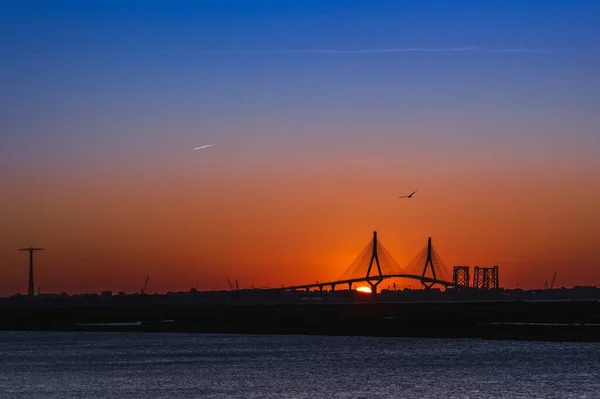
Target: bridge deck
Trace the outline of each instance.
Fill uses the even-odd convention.
[[[417,280],[423,282],[442,285],[446,287],[465,288],[470,288],[467,286],[461,285],[451,282],[418,275],[406,274],[392,274],[390,275],[377,275],[373,276],[326,282],[318,282],[310,284],[299,285],[276,288],[279,290],[297,290],[315,288],[322,288],[328,286],[333,286],[363,282],[372,282],[383,281],[384,279],[397,278],[405,278]]]

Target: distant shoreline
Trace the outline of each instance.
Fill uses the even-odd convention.
[[[34,303],[0,307],[0,330],[60,331],[228,333],[241,334],[291,334],[434,338],[467,338],[554,341],[600,341],[600,302],[595,301],[546,301],[542,302],[508,301],[422,302],[307,303],[297,304],[211,304],[143,303],[123,305],[95,305],[83,304],[55,307],[44,307]]]

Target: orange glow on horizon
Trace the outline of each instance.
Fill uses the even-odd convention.
[[[372,293],[372,291],[370,287],[366,286],[360,286],[356,288],[357,293],[358,292],[365,293]]]
[[[600,201],[600,188],[585,183],[593,180],[590,172],[582,172],[575,177],[519,171],[502,176],[473,167],[450,179],[446,170],[424,171],[400,177],[419,180],[419,192],[409,200],[398,200],[395,188],[388,187],[403,167],[392,162],[383,169],[371,164],[355,166],[341,158],[335,161],[346,168],[327,168],[325,161],[313,159],[314,171],[283,163],[280,169],[265,170],[257,166],[235,171],[221,160],[212,165],[213,174],[198,174],[191,166],[181,165],[181,170],[103,172],[85,178],[69,171],[55,174],[50,183],[39,181],[27,186],[15,177],[8,178],[6,195],[0,200],[2,263],[13,266],[0,269],[0,297],[27,290],[28,258],[15,249],[32,245],[47,248],[35,258],[35,286],[43,292],[85,293],[105,290],[139,292],[147,275],[151,275],[148,292],[179,291],[196,287],[200,290],[228,289],[226,278],[239,280],[240,287],[290,285],[337,280],[371,239],[373,231],[398,264],[404,268],[427,243],[429,235],[450,276],[454,265],[499,266],[501,287],[541,288],[545,279],[556,271],[558,287],[600,283],[598,243],[600,215],[594,208]],[[556,187],[568,183],[582,188],[576,192],[556,192]],[[417,282],[399,280],[398,287],[418,286]],[[376,181],[365,174],[379,172]],[[520,192],[518,201],[514,200],[514,192]]]

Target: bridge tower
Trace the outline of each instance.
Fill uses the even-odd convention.
[[[435,269],[433,265],[432,248],[431,237],[428,238],[427,252],[427,256],[422,274],[421,277],[426,277],[426,274],[428,267],[431,269],[432,276],[435,281],[437,278]],[[430,282],[428,283],[424,281],[422,281],[423,286],[427,289],[431,289],[431,287],[435,284],[434,282]]]
[[[382,277],[383,275],[380,264],[378,254],[377,232],[375,230],[373,233],[373,242],[371,258],[369,264],[366,275],[367,281],[371,288],[372,294],[375,296],[377,292],[377,287],[383,279]],[[371,277],[371,271],[374,271],[373,267],[374,261],[377,267],[377,274]],[[377,276],[379,278],[375,280],[371,280],[368,278]]]
[[[374,296],[376,295],[378,286],[383,280],[385,276],[399,275],[403,273],[403,269],[395,260],[380,240],[376,231],[373,231],[373,237],[355,259],[340,276],[337,282],[348,284],[348,289],[352,291],[352,285],[356,283],[368,283]]]

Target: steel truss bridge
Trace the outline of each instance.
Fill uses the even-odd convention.
[[[308,284],[296,285],[278,288],[276,290],[306,290],[317,289],[321,291],[325,288],[330,288],[333,292],[337,286],[347,286],[350,291],[354,283],[369,283],[372,293],[376,293],[378,286],[383,280],[397,278],[419,280],[425,289],[431,289],[435,284],[447,288],[469,288],[468,283],[464,285],[457,282],[447,280],[445,276],[449,275],[441,259],[433,247],[429,237],[427,245],[405,268],[401,268],[377,238],[377,232],[374,231],[372,240],[356,259],[336,281],[318,282]]]

